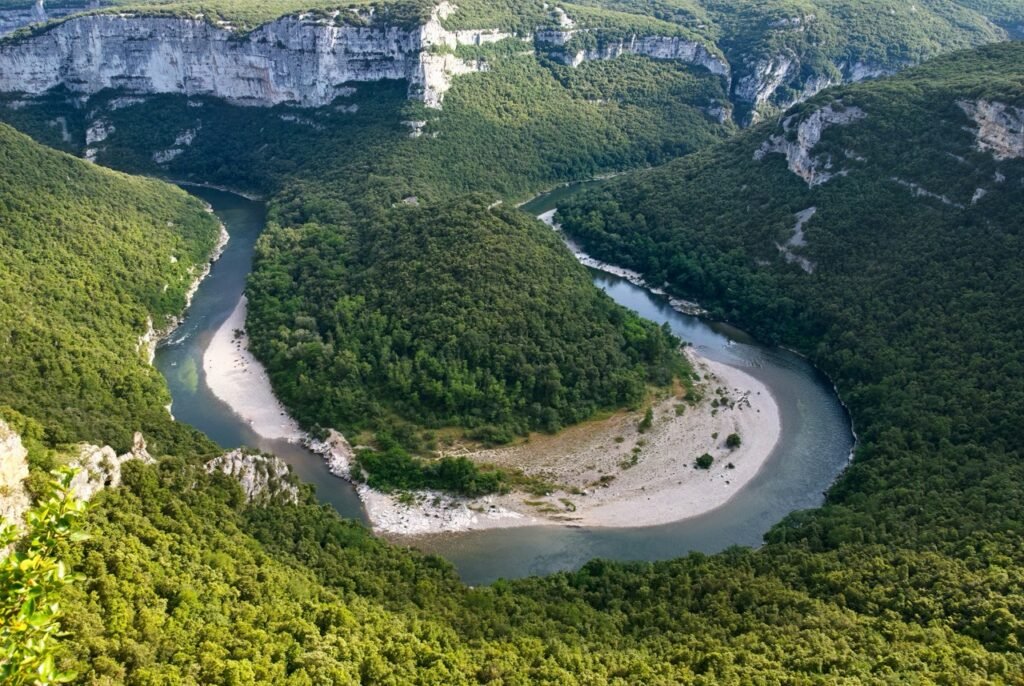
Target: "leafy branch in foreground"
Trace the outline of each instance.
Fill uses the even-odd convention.
[[[86,505],[71,493],[71,484],[75,471],[68,469],[53,472],[56,478],[50,482],[50,489],[26,515],[24,538],[14,523],[5,523],[0,530],[0,547],[10,550],[0,563],[0,682],[13,686],[29,684],[42,686],[70,681],[75,675],[59,671],[55,664],[55,639],[60,636],[60,606],[56,600],[62,588],[78,579],[77,575],[70,574],[59,554],[63,544],[84,540],[87,536],[79,530],[79,523]]]

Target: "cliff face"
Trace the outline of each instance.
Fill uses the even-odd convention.
[[[599,30],[579,28],[561,7],[552,9],[553,23],[528,35],[515,35],[494,29],[446,30],[442,22],[456,8],[442,1],[423,25],[414,27],[381,26],[363,14],[364,25],[346,25],[340,13],[287,15],[242,35],[227,25],[213,24],[200,17],[159,17],[136,14],[95,14],[73,18],[32,35],[0,42],[0,91],[38,95],[61,84],[74,93],[91,94],[110,87],[137,94],[170,93],[219,97],[237,104],[267,106],[285,103],[314,107],[324,105],[348,91],[345,84],[393,79],[407,81],[409,97],[439,108],[454,76],[487,70],[486,62],[461,59],[452,53],[457,46],[489,44],[512,37],[570,66],[629,54],[693,64],[729,80],[731,98],[746,123],[755,122],[766,107],[784,108],[811,97],[828,86],[891,74],[892,68],[863,61],[822,62],[789,48],[777,48],[770,54],[743,52],[723,57],[714,45],[679,36],[634,34],[626,38],[603,39]],[[41,2],[35,8],[0,12],[0,28],[49,19]],[[775,22],[772,32],[799,32],[815,21],[813,15]]]
[[[573,51],[567,48],[576,31],[571,30],[551,30],[539,31],[535,38],[537,44],[542,47],[557,48],[553,55],[566,64],[576,66],[588,61],[609,60],[628,54],[643,56],[654,59],[675,60],[702,67],[714,74],[726,77],[730,75],[730,69],[725,60],[714,54],[703,44],[677,36],[635,35],[625,39],[602,43],[598,47]]]
[[[0,37],[4,36],[17,30],[31,25],[61,18],[75,12],[98,8],[101,3],[96,0],[76,6],[47,7],[44,0],[36,0],[32,5],[23,7],[0,10]]]
[[[238,481],[248,502],[260,503],[275,500],[293,504],[298,502],[298,487],[291,482],[289,467],[277,457],[251,454],[239,449],[230,452],[215,458],[206,463],[205,468],[208,473],[220,472]]]
[[[453,75],[483,70],[483,63],[465,61],[432,48],[494,40],[498,34],[488,31],[444,31],[437,17],[417,28],[340,26],[327,19],[305,15],[284,17],[242,36],[199,19],[139,16],[128,14],[100,14],[71,19],[38,34],[0,44],[0,91],[40,94],[61,84],[76,93],[91,94],[109,87],[136,93],[172,93],[216,96],[239,104],[268,106],[286,102],[318,107],[334,100],[345,83],[401,79],[408,81],[410,96],[438,107]]]
[[[81,500],[89,500],[98,492],[106,488],[116,488],[122,484],[122,464],[134,460],[139,460],[147,464],[155,462],[154,458],[148,453],[145,441],[141,433],[135,432],[132,449],[126,453],[118,456],[111,446],[99,446],[84,444],[78,446],[79,455],[70,462],[70,466],[78,470],[71,484],[72,493]]]
[[[732,95],[735,102],[748,106],[751,110],[749,121],[743,123],[755,123],[759,120],[758,109],[769,104],[782,110],[808,99],[830,86],[851,83],[892,74],[893,70],[874,64],[863,62],[842,62],[832,65],[832,70],[827,73],[805,73],[800,58],[791,52],[783,51],[776,55],[762,58],[744,66],[733,82]]]
[[[844,126],[867,116],[862,109],[855,107],[838,108],[828,104],[799,120],[795,114],[782,121],[783,134],[774,135],[764,142],[754,154],[754,160],[762,160],[767,154],[776,153],[785,155],[789,170],[804,179],[810,187],[822,184],[837,176],[844,176],[848,170],[835,168],[835,164],[830,155],[814,155],[814,149],[821,139],[823,131],[830,126]]]

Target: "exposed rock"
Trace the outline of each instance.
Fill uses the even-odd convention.
[[[760,146],[754,154],[754,160],[761,160],[769,153],[780,153],[786,156],[788,168],[807,182],[810,187],[822,184],[837,176],[847,175],[848,170],[832,171],[833,163],[830,155],[812,155],[813,150],[820,140],[824,130],[830,126],[837,125],[844,126],[867,116],[862,109],[853,106],[837,108],[829,104],[805,116],[798,122],[797,115],[791,115],[782,121],[783,134],[772,136]]]
[[[141,433],[135,432],[133,440],[133,448],[127,453],[118,456],[110,446],[99,446],[84,444],[78,446],[79,455],[70,462],[70,466],[79,470],[71,482],[71,491],[80,500],[89,500],[98,492],[104,489],[117,487],[121,484],[123,463],[138,459],[147,465],[155,462],[154,458],[148,453],[146,443]]]
[[[400,122],[404,125],[407,126],[411,129],[409,136],[412,138],[420,138],[423,134],[423,130],[429,122],[422,120],[408,120]]]
[[[306,445],[310,450],[323,456],[331,473],[346,480],[351,478],[351,466],[355,458],[355,452],[345,437],[334,429],[329,429],[327,439],[322,441],[310,439],[306,441]]]
[[[208,473],[221,472],[237,480],[241,487],[248,502],[263,503],[271,501],[281,501],[292,504],[298,504],[298,488],[290,479],[290,471],[287,465],[277,457],[254,454],[249,454],[240,448],[213,459],[206,463],[205,468]]]
[[[143,16],[129,13],[88,15],[71,19],[34,35],[0,43],[0,91],[39,94],[61,85],[76,93],[93,94],[107,88],[121,89],[131,94],[168,93],[215,96],[238,104],[265,106],[287,103],[319,107],[350,90],[343,83],[401,79],[408,81],[410,96],[438,107],[453,76],[486,69],[481,61],[463,61],[451,54],[437,54],[434,47],[491,42],[506,36],[491,30],[449,32],[441,26],[439,7],[428,22],[418,27],[336,25],[333,19],[317,15],[287,15],[240,36],[227,27],[214,26],[201,18]]]
[[[101,3],[97,1],[75,5],[71,4],[47,8],[43,0],[36,0],[33,6],[0,10],[0,36],[4,36],[17,30],[34,24],[38,24],[64,17],[72,13],[100,7]]]
[[[142,104],[146,102],[146,98],[136,97],[119,97],[110,101],[107,106],[110,111],[115,111],[133,106],[138,104]]]
[[[748,124],[759,120],[757,109],[767,104],[784,109],[810,98],[828,87],[845,83],[849,83],[891,74],[894,70],[875,64],[858,61],[853,63],[839,62],[824,72],[816,70],[807,75],[797,55],[785,51],[747,64],[740,72],[744,74],[735,79],[732,92],[735,102],[748,104],[753,109]]]
[[[605,42],[594,48],[569,52],[563,49],[571,38],[578,33],[574,30],[543,30],[536,33],[535,40],[538,46],[559,49],[552,54],[568,65],[575,67],[587,61],[608,60],[628,54],[643,56],[653,59],[666,60],[676,60],[705,68],[714,74],[726,77],[730,74],[729,66],[725,60],[711,52],[704,44],[676,36],[662,36],[654,35],[640,36],[635,34],[626,39]]]
[[[963,204],[952,200],[944,195],[927,190],[918,183],[906,180],[896,177],[892,177],[889,179],[898,184],[911,190],[912,194],[916,197],[925,197],[939,201],[945,205],[951,206],[960,209],[966,209]]]
[[[0,418],[0,518],[6,523],[21,525],[25,513],[32,504],[23,482],[29,473],[27,459],[27,452],[22,443],[20,435],[11,428]]]
[[[183,153],[185,148],[190,146],[194,140],[200,126],[195,129],[190,129],[180,132],[176,138],[172,147],[164,150],[155,152],[152,157],[155,162],[159,164],[164,164],[175,159]],[[288,115],[281,115],[283,117]]]
[[[792,78],[799,65],[795,57],[789,55],[781,54],[759,60],[750,67],[747,74],[737,79],[734,85],[733,94],[736,100],[747,103],[757,107],[767,102],[781,85]]]
[[[817,265],[806,258],[796,253],[794,249],[798,249],[806,245],[803,228],[817,211],[817,207],[812,206],[795,214],[796,220],[791,237],[783,244],[776,244],[776,246],[787,262],[798,264],[806,273],[813,273]]]
[[[47,123],[51,126],[60,128],[61,138],[63,142],[68,143],[72,142],[73,138],[68,128],[66,117],[60,116]]]
[[[721,124],[724,124],[732,119],[733,109],[731,104],[715,102],[703,110],[707,116]]]
[[[976,101],[961,100],[956,103],[977,125],[975,133],[978,150],[990,152],[996,160],[1003,160],[1024,158],[1024,109],[998,102],[981,99]]]

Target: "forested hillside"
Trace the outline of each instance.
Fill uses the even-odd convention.
[[[129,448],[133,432],[141,429],[164,451],[192,449],[192,430],[172,422],[165,407],[170,401],[163,379],[148,364],[149,345],[140,340],[150,321],[157,328],[165,327],[183,308],[187,291],[212,250],[219,234],[218,223],[197,200],[166,184],[109,171],[39,145],[5,125],[0,125],[0,405],[8,405],[45,423],[51,443],[86,440]]]
[[[315,504],[247,507],[236,483],[171,459],[158,466],[126,465],[125,487],[99,495],[88,511],[92,537],[68,558],[87,578],[64,595],[66,637],[62,667],[78,671],[77,684],[345,684],[349,683],[563,685],[599,683],[645,684],[802,683],[929,683],[1014,682],[1024,667],[1015,645],[997,643],[995,632],[1014,619],[994,600],[972,595],[956,615],[943,615],[942,596],[1019,581],[1012,569],[990,571],[934,554],[901,552],[890,566],[884,546],[854,556],[814,555],[801,545],[773,545],[758,553],[738,549],[711,558],[699,555],[660,564],[590,563],[579,572],[470,589],[458,582],[448,563],[390,546]],[[911,588],[915,570],[928,574],[928,585]]]
[[[1024,162],[1020,135],[1024,101],[1024,45],[1009,44],[944,58],[890,80],[831,91],[717,149],[606,184],[571,201],[560,212],[566,228],[595,254],[624,263],[680,294],[699,298],[716,316],[739,322],[764,338],[798,347],[835,379],[852,412],[860,439],[856,460],[832,490],[823,510],[793,516],[769,534],[772,542],[814,551],[850,566],[837,579],[813,582],[820,593],[843,592],[851,606],[870,608],[878,599],[851,599],[841,588],[855,579],[878,575],[881,595],[903,605],[906,616],[939,619],[999,650],[1017,650],[1024,632],[1021,617],[1022,460],[1016,434],[1024,408],[1024,352],[1018,344],[1024,293],[1021,289]],[[985,570],[984,593],[938,589],[930,578],[936,567]],[[825,124],[818,145],[810,133],[825,111],[837,123]],[[984,613],[966,609],[987,596]],[[898,568],[904,580],[891,581]]]

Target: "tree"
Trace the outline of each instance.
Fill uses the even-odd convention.
[[[696,459],[696,467],[700,469],[709,469],[713,462],[713,458],[709,453],[704,453]]]
[[[726,446],[730,449],[734,449],[738,448],[741,444],[741,436],[737,433],[732,433],[727,436],[726,442]]]
[[[57,670],[54,657],[55,640],[60,634],[60,607],[57,599],[62,588],[78,578],[70,574],[59,554],[60,547],[68,542],[84,540],[85,536],[78,528],[85,504],[72,495],[70,485],[75,471],[65,469],[54,473],[56,478],[50,482],[50,489],[25,516],[26,530],[23,537],[14,523],[5,523],[0,531],[0,546],[11,551],[0,563],[0,682],[13,686],[31,684],[39,686],[70,681],[75,675]]]

